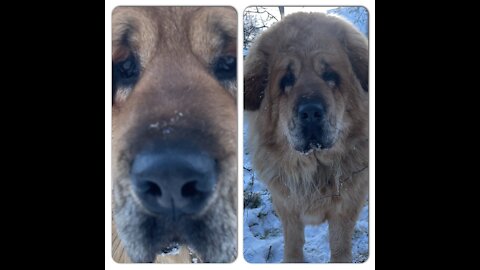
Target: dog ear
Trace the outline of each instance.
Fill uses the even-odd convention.
[[[342,38],[347,54],[352,65],[353,70],[355,74],[359,80],[362,87],[364,91],[368,92],[369,85],[368,80],[369,80],[368,69],[368,40],[362,33],[357,30],[351,24],[344,22],[342,23],[345,24],[343,33],[342,34]]]
[[[259,109],[261,103],[265,93],[265,89],[267,85],[268,81],[268,75],[267,54],[261,51],[254,45],[251,49],[247,58],[245,61],[244,70],[244,106],[245,110],[249,110],[253,111]]]

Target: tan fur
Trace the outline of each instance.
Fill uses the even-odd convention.
[[[236,54],[237,19],[235,9],[222,7],[117,7],[112,14],[112,58],[114,63],[124,60],[132,53],[138,57],[141,68],[140,78],[133,88],[125,90],[113,98],[112,119],[112,169],[115,224],[113,230],[113,258],[119,262],[152,262],[160,250],[158,246],[170,244],[173,239],[190,248],[206,262],[230,262],[236,257],[237,205],[237,161],[236,78],[226,83],[217,79],[212,73],[212,65],[217,57]],[[218,161],[218,171],[215,191],[202,211],[188,218],[188,223],[171,222],[167,224],[161,216],[153,215],[144,209],[131,188],[130,172],[132,161],[141,147],[159,140],[168,144],[179,144],[186,141],[200,146]],[[172,259],[177,262],[191,262],[188,252]]]
[[[254,168],[261,180],[266,183],[271,193],[274,206],[282,222],[285,241],[284,262],[303,262],[304,226],[328,221],[331,253],[331,262],[351,262],[351,241],[355,224],[368,192],[368,47],[366,39],[348,23],[338,18],[322,14],[297,13],[286,17],[261,35],[252,47],[245,63],[245,102],[250,130],[248,142]],[[332,127],[335,143],[331,149],[316,150],[307,155],[294,150],[293,145],[296,141],[295,134],[291,132],[293,106],[299,97],[320,93],[328,106],[328,118]],[[321,61],[329,62],[341,76],[341,84],[335,89],[331,89],[321,78],[322,70]],[[297,79],[294,86],[282,93],[279,88],[279,82],[289,62]]]

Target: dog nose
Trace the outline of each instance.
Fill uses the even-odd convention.
[[[138,154],[134,160],[131,173],[134,190],[146,209],[154,213],[192,214],[201,210],[213,193],[215,188],[216,183],[215,162],[208,154],[198,151],[174,149],[163,149],[157,152],[153,151],[145,152]]]
[[[298,109],[298,114],[299,118],[303,124],[310,124],[317,123],[321,121],[323,117],[325,112],[324,107],[320,101],[317,101],[313,100],[311,101],[306,101],[299,104]]]

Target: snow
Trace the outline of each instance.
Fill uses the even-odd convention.
[[[257,178],[255,173],[252,169],[249,152],[246,146],[248,139],[247,135],[248,131],[247,117],[244,117],[244,166],[243,170],[244,182],[244,218],[243,222],[244,238],[244,257],[247,262],[254,263],[278,263],[282,261],[283,257],[283,236],[281,223],[274,211],[270,195],[265,185]],[[317,263],[325,263],[329,261],[330,253],[328,239],[328,224],[324,223],[319,226],[307,226],[305,229],[305,237],[304,254],[306,262]],[[365,262],[368,258],[369,246],[368,235],[369,231],[368,226],[368,202],[363,208],[355,228],[352,249],[354,262]]]

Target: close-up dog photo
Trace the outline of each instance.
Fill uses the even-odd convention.
[[[369,111],[368,45],[367,34],[360,31],[357,26],[337,14],[314,12],[297,12],[290,14],[276,16],[273,12],[278,8],[250,7],[244,12],[244,35],[251,46],[244,48],[245,61],[244,66],[245,149],[244,162],[244,257],[249,262],[324,262],[341,263],[364,262],[368,257],[368,205],[367,201],[369,184]],[[266,11],[276,20],[268,26],[262,17],[261,31],[253,39],[245,22],[258,26],[259,17],[254,17],[256,13],[264,15]],[[369,16],[364,7],[350,7],[348,15],[354,11],[363,16]],[[292,7],[284,7],[284,13]]]
[[[237,104],[237,13],[233,7],[121,7],[114,8],[112,15],[112,105],[112,254],[114,261],[121,263],[182,262],[233,262],[237,256]]]

